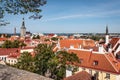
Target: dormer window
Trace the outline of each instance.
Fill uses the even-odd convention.
[[[98,61],[93,61],[93,65],[98,65]]]
[[[70,48],[73,49],[74,49],[74,45],[70,45]]]
[[[79,59],[79,62],[82,63],[83,63],[83,59]]]

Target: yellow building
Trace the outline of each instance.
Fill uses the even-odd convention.
[[[77,49],[79,50],[75,49],[70,49],[67,51],[72,52],[73,52],[79,57],[80,63],[76,65],[79,66],[78,72],[85,71],[92,75],[92,79],[95,80],[120,80],[120,63],[115,57],[112,53],[103,53],[105,54],[101,53],[88,50],[83,50]]]

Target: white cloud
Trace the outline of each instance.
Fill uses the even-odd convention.
[[[116,16],[120,16],[120,10],[114,10],[110,11],[105,11],[97,12],[99,11],[85,14],[74,14],[70,15],[60,16],[51,17],[50,19],[46,19],[45,21],[45,19],[41,20],[44,22],[51,21],[61,20],[70,19],[83,18],[96,18],[96,17],[100,18],[107,17]]]

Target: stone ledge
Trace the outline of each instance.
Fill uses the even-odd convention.
[[[52,80],[54,79],[47,78],[43,76],[33,73],[27,71],[21,70],[14,68],[4,65],[1,65],[0,63],[0,80]]]

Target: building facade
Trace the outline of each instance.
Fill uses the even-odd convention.
[[[24,19],[24,17],[23,20],[20,33],[21,37],[25,37],[26,33],[26,29]]]

